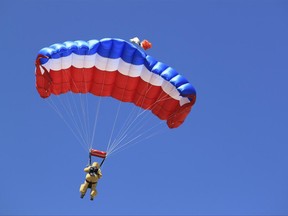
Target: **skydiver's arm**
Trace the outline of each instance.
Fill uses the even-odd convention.
[[[89,166],[85,168],[84,167],[84,172],[89,173],[90,169],[90,166]]]
[[[97,174],[99,179],[102,177],[102,173],[100,168],[99,167]]]

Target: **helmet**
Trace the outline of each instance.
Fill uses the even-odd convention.
[[[98,170],[99,168],[99,164],[97,162],[93,162],[92,166],[97,168]]]

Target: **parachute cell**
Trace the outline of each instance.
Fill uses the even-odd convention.
[[[39,51],[36,61],[36,87],[41,97],[46,98],[52,94],[57,95],[64,94],[70,91],[74,93],[90,93],[99,96],[110,96],[118,100],[125,102],[130,102],[144,109],[148,109],[159,118],[167,121],[167,125],[171,128],[175,128],[181,125],[189,113],[196,100],[196,92],[193,86],[181,75],[177,71],[163,63],[156,60],[129,42],[119,39],[105,38],[99,41],[98,40],[82,41],[68,41],[61,44],[55,44],[43,49]]]

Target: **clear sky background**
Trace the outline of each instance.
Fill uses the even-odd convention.
[[[1,173],[0,215],[173,215],[288,215],[288,51],[288,1],[201,0],[149,1],[122,1],[74,0],[68,1],[4,0],[0,5],[1,52],[0,119],[0,167]],[[63,122],[44,100],[40,98],[35,88],[34,61],[39,50],[54,43],[61,43],[68,40],[85,40],[115,37],[127,40],[135,36],[152,41],[154,47],[148,51],[150,55],[174,68],[191,82],[197,90],[197,101],[185,123],[177,129],[169,130],[128,148],[108,159],[103,168],[103,177],[98,185],[98,195],[92,203],[88,198],[79,199],[79,187],[85,176],[83,169],[87,163],[87,154]],[[114,121],[108,109],[101,109],[101,116],[107,116],[105,122]],[[97,143],[108,142],[100,135],[106,132],[98,128]]]

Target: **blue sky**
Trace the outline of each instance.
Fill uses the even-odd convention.
[[[288,66],[287,61],[288,39],[288,1],[222,1],[218,0],[188,1],[125,1],[71,0],[59,1],[7,0],[1,2],[0,13],[1,43],[1,78],[0,93],[1,97],[0,128],[0,168],[1,172],[0,215],[225,215],[288,215],[288,177],[287,166],[288,140],[287,136],[288,124]],[[35,87],[34,61],[39,50],[54,43],[80,39],[85,40],[115,37],[127,40],[135,36],[152,41],[154,47],[147,52],[152,56],[176,69],[194,85],[197,91],[197,101],[185,123],[177,129],[169,130],[128,148],[108,159],[103,168],[103,177],[98,185],[98,195],[94,201],[79,198],[79,187],[84,179],[83,169],[87,163],[87,155],[65,124],[38,94]],[[108,142],[100,135],[106,133],[104,128],[96,132],[98,144]],[[108,122],[114,122],[108,109],[101,109],[101,116],[106,116]]]

